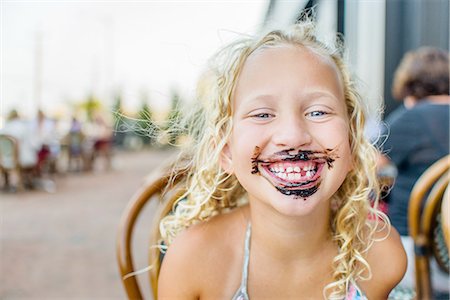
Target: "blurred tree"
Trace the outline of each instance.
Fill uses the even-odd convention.
[[[99,110],[102,108],[102,104],[101,101],[92,94],[87,98],[87,100],[82,103],[81,104],[81,108],[85,110],[87,119],[89,122],[93,120],[93,118],[94,112]]]
[[[138,113],[137,127],[136,130],[141,137],[145,145],[148,145],[152,143],[155,137],[156,131],[155,133],[156,127],[152,119],[152,112],[148,104],[148,97],[147,93],[143,92],[141,98],[142,105],[140,110]]]
[[[114,124],[116,128],[116,126],[122,119],[123,112],[122,103],[122,98],[120,93],[117,93],[115,96],[114,105],[113,103],[112,111],[114,120]]]
[[[179,127],[181,116],[182,118],[182,113],[180,109],[181,100],[178,91],[175,89],[173,89],[171,95],[171,108],[167,118],[167,126],[173,129],[169,132],[169,144],[174,146],[177,142],[178,138],[183,132],[182,133],[182,128]]]
[[[124,118],[122,103],[122,97],[120,92],[116,92],[114,103],[112,109],[114,127],[113,131],[113,139],[114,145],[119,146],[123,146],[127,128]]]

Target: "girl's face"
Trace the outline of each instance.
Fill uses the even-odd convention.
[[[224,165],[225,170],[233,173],[248,193],[250,202],[257,201],[267,204],[281,213],[290,216],[306,215],[319,206],[329,206],[329,200],[342,184],[351,167],[351,157],[348,120],[344,98],[343,84],[337,69],[333,61],[306,48],[286,45],[256,51],[246,61],[236,87],[233,102],[233,131],[224,153],[229,159]]]

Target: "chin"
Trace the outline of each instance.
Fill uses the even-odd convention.
[[[319,200],[315,197],[309,197],[306,199],[293,196],[288,196],[282,195],[282,197],[272,198],[270,204],[273,208],[281,214],[292,217],[296,216],[298,217],[303,216],[307,216],[314,212],[319,205]]]

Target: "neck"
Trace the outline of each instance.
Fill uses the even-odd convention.
[[[450,95],[431,95],[426,97],[421,100],[418,99],[412,96],[408,96],[404,98],[403,103],[406,108],[409,109],[413,108],[414,106],[422,101],[425,101],[429,103],[436,104],[450,104]]]
[[[450,95],[436,95],[432,96],[429,96],[426,98],[429,102],[439,104],[449,104],[450,102]]]
[[[251,205],[250,213],[252,224],[252,248],[257,247],[272,257],[278,258],[282,260],[302,260],[311,261],[312,257],[319,258],[319,254],[334,248],[330,233],[330,209],[317,207],[315,211],[306,216],[286,216],[281,214],[265,204],[255,200]],[[329,205],[327,201],[322,205]]]

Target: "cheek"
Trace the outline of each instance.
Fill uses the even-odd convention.
[[[231,152],[233,163],[236,167],[249,164],[251,163],[252,154],[254,150],[255,146],[258,146],[256,141],[254,141],[251,139],[240,138],[238,139],[234,139],[233,142],[234,147],[231,147]]]
[[[328,123],[321,126],[315,126],[314,128],[310,128],[310,131],[319,143],[325,148],[345,147],[343,146],[349,147],[349,133],[348,135],[349,130],[346,122],[342,120],[337,121]]]
[[[236,130],[231,137],[230,148],[233,164],[235,171],[246,172],[250,173],[252,169],[252,160],[256,146],[260,147],[263,146],[262,135],[254,132],[249,132],[245,130],[239,130],[242,128],[236,128]]]
[[[317,139],[323,148],[328,149],[326,148],[333,149],[337,147],[340,164],[347,173],[353,169],[353,160],[350,142],[349,129],[347,123],[343,120],[338,120],[329,126],[325,126],[320,128],[315,129]]]

